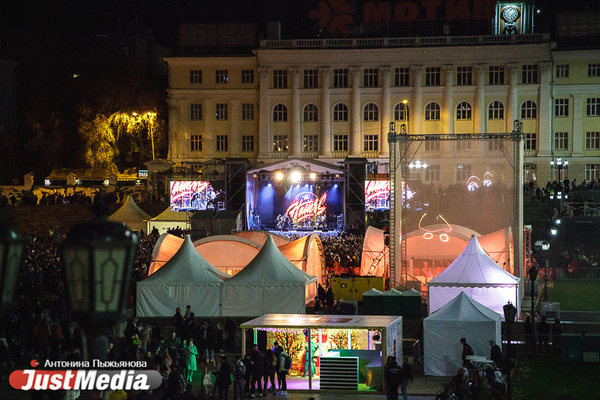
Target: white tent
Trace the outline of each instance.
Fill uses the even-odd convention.
[[[151,216],[146,213],[136,204],[131,195],[129,195],[123,205],[116,211],[108,217],[109,220],[125,224],[129,228],[134,231],[140,231],[146,229],[147,225],[146,221],[152,218]]]
[[[146,279],[137,283],[137,317],[159,317],[172,316],[176,308],[190,305],[193,312],[198,316],[217,316],[221,315],[219,306],[221,297],[222,282],[230,276],[212,266],[195,250],[189,235],[187,235],[177,253],[157,271]]]
[[[390,257],[385,252],[386,248],[385,243],[385,231],[370,226],[368,227],[364,237],[361,261],[361,275],[365,276],[369,275],[374,276],[381,276],[385,273],[386,257]]]
[[[256,316],[271,313],[287,313],[304,314],[307,299],[311,300],[314,296],[316,291],[315,284],[317,278],[302,271],[289,261],[277,247],[272,237],[268,236],[267,240],[259,253],[246,267],[229,280],[223,283],[223,315],[232,316]]]
[[[491,349],[489,341],[493,339],[497,344],[501,346],[501,315],[487,308],[462,292],[436,312],[424,319],[423,327],[424,331],[424,369],[425,375],[442,376],[450,376],[455,375],[457,371],[462,365],[462,346],[459,340],[464,337],[466,341],[473,348],[475,356],[484,356],[489,359]]]
[[[171,211],[170,207],[167,207],[162,213],[155,217],[147,221],[147,232],[150,233],[155,228],[162,234],[166,233],[169,229],[173,229],[179,227],[182,229],[187,230],[191,229],[191,225],[189,219],[191,213],[185,212],[175,212]]]
[[[502,315],[504,306],[509,300],[520,312],[519,294],[519,278],[515,277],[497,265],[481,247],[475,235],[473,235],[464,251],[443,271],[434,278],[428,282],[428,306],[430,314],[442,307],[461,292],[465,292],[472,298],[494,311]]]

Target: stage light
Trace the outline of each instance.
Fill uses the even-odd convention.
[[[335,174],[335,178],[339,178],[340,176],[340,174]]]
[[[283,180],[284,176],[282,172],[276,172],[275,177],[277,181],[279,181]]]
[[[317,174],[313,172],[311,173],[310,174],[310,179],[312,180],[316,180],[317,176]]]
[[[408,103],[408,99],[407,101],[406,99],[402,101],[403,104],[407,104]]]
[[[298,171],[293,171],[290,178],[292,183],[295,183],[300,181],[302,177],[301,173]]]
[[[307,183],[303,186],[308,187],[310,185]]]
[[[251,176],[254,178],[258,178],[258,174],[255,173]]]
[[[338,186],[337,182],[336,185],[335,183],[333,187],[335,188],[339,187]]]
[[[269,187],[272,187],[272,184],[270,183],[269,182],[267,186]]]

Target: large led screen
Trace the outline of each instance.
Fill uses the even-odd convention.
[[[223,195],[222,191],[216,191],[208,181],[172,181],[170,184],[170,208],[172,212],[185,211],[210,210],[217,208],[219,197]]]
[[[390,180],[367,180],[365,183],[365,210],[368,212],[385,210],[389,210],[390,206]]]

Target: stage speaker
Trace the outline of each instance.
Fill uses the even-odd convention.
[[[226,192],[226,209],[232,211],[238,211],[243,210],[246,202],[246,176],[249,163],[247,159],[239,158],[228,158],[226,161],[226,180],[225,184]]]
[[[345,224],[346,228],[351,227],[356,231],[363,233],[366,229],[365,218],[365,184],[367,159],[363,158],[346,158],[344,163],[345,165]]]

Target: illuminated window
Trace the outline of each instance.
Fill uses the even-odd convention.
[[[409,112],[408,105],[404,104],[405,103],[400,103],[395,106],[394,111],[394,119],[397,121],[408,121],[409,117],[408,110]]]
[[[600,164],[586,164],[585,171],[585,176],[586,182],[590,182],[593,180],[597,182],[600,176]]]
[[[274,135],[273,138],[273,151],[276,152],[284,152],[288,151],[288,136],[286,135]]]
[[[376,104],[373,103],[369,103],[365,105],[364,110],[364,121],[378,121],[378,108]]]
[[[318,121],[318,109],[316,105],[312,104],[307,104],[304,108],[303,114],[303,118],[304,122],[314,122]]]
[[[348,135],[334,135],[334,151],[348,151]]]
[[[274,70],[273,73],[273,88],[287,88],[288,86],[287,79],[288,81],[288,75],[287,70]]]
[[[528,100],[523,103],[521,107],[521,118],[524,119],[536,119],[537,117],[537,107],[535,102],[530,100]]]
[[[397,86],[405,87],[409,86],[409,68],[395,68],[395,79],[394,83],[396,87]]]
[[[490,66],[489,69],[489,84],[492,85],[504,85],[504,81],[505,71],[504,66],[499,65],[501,66]]]
[[[250,83],[254,83],[254,70],[250,69],[245,69],[247,70],[242,70],[241,75],[241,83],[244,84]]]
[[[537,134],[535,133],[527,133],[525,136],[525,150],[537,150]]]
[[[202,151],[202,135],[191,135],[190,146],[190,150],[193,151]]]
[[[425,85],[428,86],[440,86],[441,82],[441,68],[439,67],[426,67],[425,72]]]
[[[344,88],[348,87],[348,69],[334,69],[333,78],[333,84],[334,88]]]
[[[434,121],[440,120],[440,107],[438,103],[433,102],[428,104],[427,104],[425,108],[425,121],[429,120]]]
[[[558,117],[568,117],[569,113],[569,100],[567,99],[555,99],[555,116]]]
[[[190,120],[194,121],[198,121],[202,120],[202,104],[200,103],[192,103],[194,104],[190,104]]]
[[[216,83],[219,84],[224,84],[228,83],[228,70],[217,70],[215,71],[215,75]]]
[[[488,118],[489,120],[500,119],[504,119],[504,107],[501,101],[494,101],[489,105],[488,112]]]
[[[342,103],[339,103],[334,106],[333,115],[333,121],[344,122],[348,121],[348,109],[346,105]]]
[[[526,84],[537,84],[538,82],[538,67],[535,63],[531,65],[522,65],[522,78],[521,83]]]
[[[283,122],[287,121],[287,107],[282,104],[278,104],[274,107],[273,112],[273,121],[276,122]]]
[[[599,150],[600,148],[600,132],[586,132],[586,150]]]
[[[433,182],[440,181],[440,166],[438,165],[428,165],[426,169],[425,170],[425,181],[428,182]]]
[[[254,120],[254,104],[250,103],[243,103],[242,106],[242,120]]]
[[[471,169],[471,165],[467,165],[461,164],[456,167],[456,172],[455,176],[456,178],[456,182],[461,183],[466,183],[468,179],[472,176]]]
[[[460,102],[457,106],[456,112],[457,120],[470,120],[471,118],[471,107],[470,103],[466,102]]]
[[[364,87],[378,87],[378,69],[374,68],[368,68],[364,69]]]
[[[190,70],[190,83],[196,83],[194,84],[202,83],[202,70]]]
[[[600,64],[598,63],[590,63],[592,64],[588,64],[588,77],[596,77],[600,76],[599,72],[600,68]]]
[[[554,146],[555,150],[568,150],[568,132],[555,132]]]
[[[245,152],[253,152],[254,150],[254,135],[242,135],[242,151]]]
[[[228,135],[216,135],[216,151],[228,151]]]
[[[557,64],[555,68],[555,77],[558,78],[568,78],[569,76],[569,64]]]
[[[318,151],[318,135],[304,135],[303,138],[303,151]]]
[[[462,67],[457,67],[457,85],[472,85],[472,67],[468,66],[469,67],[466,66]]]
[[[378,135],[364,135],[364,151],[378,151]]]
[[[310,69],[308,70],[304,70],[304,88],[318,88],[318,69]]]
[[[216,106],[216,120],[220,120],[223,121],[228,120],[228,104],[226,103],[217,103]]]
[[[600,98],[588,98],[587,100],[587,104],[586,115],[589,116],[600,116]]]

